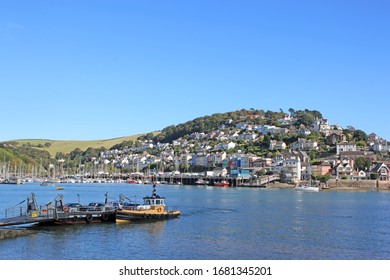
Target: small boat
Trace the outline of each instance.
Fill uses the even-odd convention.
[[[55,184],[55,182],[46,180],[42,182],[41,181],[40,186],[54,186]]]
[[[230,184],[226,181],[222,181],[220,182],[216,182],[215,181],[214,186],[221,187],[228,187],[229,185]]]
[[[201,179],[199,179],[194,183],[197,185],[208,185],[209,183],[209,181]]]
[[[319,192],[319,183],[316,179],[314,174],[313,176],[311,172],[309,172],[310,179],[306,181],[296,185],[294,189],[298,191]],[[310,165],[310,162],[309,163]]]
[[[298,191],[302,191],[317,192],[319,191],[319,187],[317,183],[311,181],[306,183],[296,185],[294,189]]]
[[[143,198],[144,202],[143,204],[139,204],[133,203],[127,198],[122,194],[120,195],[118,207],[116,214],[116,222],[136,221],[157,220],[169,219],[178,217],[182,213],[174,208],[172,210],[168,210],[165,204],[165,197],[162,197],[156,194],[156,185],[153,185],[153,191],[151,196],[147,196]],[[124,200],[128,199],[130,203],[125,203]]]
[[[8,179],[4,179],[0,181],[0,184],[15,184],[17,185],[24,184],[24,181],[19,179],[20,178],[12,178]]]
[[[137,181],[129,179],[127,182],[129,183],[127,184],[137,184]]]
[[[58,186],[57,185],[56,190],[63,190],[64,188],[60,186]]]

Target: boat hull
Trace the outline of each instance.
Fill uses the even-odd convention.
[[[300,191],[314,192],[318,192],[319,190],[319,188],[318,187],[308,186],[299,186],[295,187],[295,190]]]
[[[214,186],[219,187],[227,187],[230,185],[227,183],[215,183]]]
[[[180,215],[180,211],[175,210],[171,211],[158,212],[154,211],[148,211],[126,210],[118,210],[116,214],[116,218],[117,222],[124,221],[144,221],[163,220],[176,218]]]
[[[58,213],[56,217],[51,221],[43,223],[40,223],[40,225],[46,225],[50,224],[55,225],[60,225],[83,224],[96,223],[107,222],[111,222],[115,223],[116,219],[116,211],[89,211],[87,212],[83,211],[81,212],[70,212]]]

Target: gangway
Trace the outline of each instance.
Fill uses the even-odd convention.
[[[27,200],[24,200],[15,206],[5,210],[4,218],[0,219],[0,227],[20,225],[27,225],[34,224],[47,223],[51,222],[55,220],[55,212],[53,207],[51,207],[51,203],[49,203],[44,206],[38,207],[35,200],[35,194],[33,193],[28,196],[27,201],[27,207],[20,206],[19,208],[18,206],[22,204]],[[18,211],[18,215],[14,214]]]

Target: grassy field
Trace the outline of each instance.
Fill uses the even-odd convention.
[[[84,151],[90,147],[93,148],[98,148],[103,147],[108,149],[117,144],[119,144],[125,141],[136,141],[138,137],[144,135],[142,134],[139,135],[129,136],[103,140],[79,141],[80,140],[59,140],[37,139],[26,139],[14,140],[14,142],[18,142],[20,146],[21,145],[29,143],[33,146],[37,146],[40,144],[44,146],[46,143],[50,143],[50,147],[38,148],[47,151],[53,156],[55,156],[57,152],[68,153],[78,148]]]

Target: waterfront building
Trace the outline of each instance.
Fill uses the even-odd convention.
[[[224,150],[223,152],[217,153],[215,155],[215,162],[216,164],[223,163],[221,162],[227,158],[227,154]]]
[[[292,158],[285,159],[283,162],[282,174],[286,177],[286,182],[293,183],[295,183],[301,180],[301,162],[299,157],[290,157]]]
[[[196,154],[194,154],[192,160],[192,165],[195,165],[207,167],[210,166],[210,154],[200,153]]]
[[[326,161],[323,161],[322,163],[316,166],[317,168],[316,172],[314,173],[321,175],[332,174],[332,167],[333,167],[331,163]]]
[[[272,162],[272,159],[270,158],[257,158],[251,162],[251,167],[260,169],[266,167],[271,166]]]
[[[339,163],[333,168],[332,172],[332,176],[333,175],[337,178],[343,178],[352,179],[353,171],[353,167],[348,163]]]
[[[238,178],[245,179],[249,179],[250,177],[250,175],[249,170],[243,169],[232,169],[234,170],[230,170],[230,177],[233,178],[237,179]]]
[[[374,173],[378,175],[378,179],[382,181],[388,181],[390,178],[390,174],[389,167],[384,163],[378,163],[371,171],[371,173]]]
[[[192,159],[192,155],[188,153],[184,153],[180,155],[180,158],[181,164],[186,164],[184,165],[190,164],[190,160]]]
[[[367,179],[367,173],[365,171],[361,170],[359,171],[353,172],[353,179]]]

